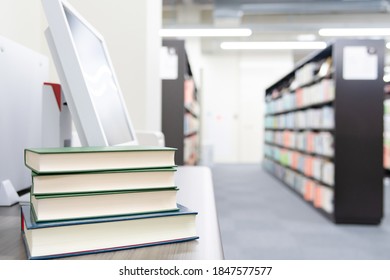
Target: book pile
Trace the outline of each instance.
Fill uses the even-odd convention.
[[[333,79],[324,79],[309,86],[302,87],[295,90],[291,92],[288,90],[282,91],[279,95],[277,99],[268,99],[265,105],[266,114],[274,114],[283,113],[288,111],[311,106],[316,105],[320,105],[323,103],[329,103],[335,99],[335,83]]]
[[[284,130],[282,131],[265,131],[265,139],[266,143],[297,150],[318,155],[321,155],[329,157],[334,157],[334,138],[332,133],[328,132],[324,132],[304,131],[300,132],[296,131]]]
[[[313,109],[309,109],[277,115],[269,115],[265,117],[265,128],[268,129],[334,129],[334,108],[330,106],[324,106],[324,107]]]
[[[38,258],[43,259],[110,251],[192,240],[197,238],[195,222],[196,212],[192,212],[183,206],[176,203],[177,188],[174,182],[175,165],[174,160],[175,149],[171,148],[132,146],[127,147],[97,147],[30,149],[25,149],[25,165],[32,170],[31,204],[22,206],[22,232],[29,258]]]
[[[263,167],[274,175],[295,191],[304,198],[304,199],[313,204],[314,207],[319,208],[329,213],[333,213],[334,209],[333,202],[334,196],[333,189],[317,180],[312,179],[304,175],[270,159],[266,157],[263,161]]]
[[[330,160],[325,158],[314,156],[308,154],[293,150],[282,148],[274,145],[264,144],[264,153],[266,157],[281,165],[286,166],[289,168],[315,180],[322,182],[327,185],[332,186],[334,185],[334,163]]]

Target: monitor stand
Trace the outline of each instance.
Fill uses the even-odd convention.
[[[3,180],[0,184],[0,206],[10,206],[17,203],[27,201],[25,202],[29,201],[29,199],[30,193],[27,193],[21,196],[19,196],[10,180]]]

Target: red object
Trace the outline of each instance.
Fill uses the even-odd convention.
[[[308,201],[313,201],[314,195],[314,189],[315,185],[313,181],[309,180],[308,179],[305,183],[304,190],[305,188],[304,195],[304,199]]]
[[[321,187],[317,185],[316,187],[315,185],[314,194],[314,199],[313,203],[315,207],[320,208],[322,207],[322,187]]]
[[[384,150],[384,159],[383,157],[384,166],[385,168],[390,169],[390,148],[389,146],[385,144],[384,147],[383,152]]]
[[[61,111],[62,108],[61,103],[62,105],[61,94],[61,85],[59,84],[53,83],[49,83],[45,82],[44,85],[47,85],[52,87],[57,103],[59,110]]]
[[[21,218],[21,230],[24,231],[25,227],[24,216],[22,213]]]

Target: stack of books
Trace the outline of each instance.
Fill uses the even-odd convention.
[[[196,233],[195,218],[197,214],[176,203],[177,187],[174,182],[175,165],[174,160],[175,148],[133,146],[126,147],[92,147],[70,148],[25,149],[25,165],[32,170],[31,204],[22,205],[22,232],[29,258],[36,259],[56,258],[74,255],[94,253],[192,240],[197,238]]]

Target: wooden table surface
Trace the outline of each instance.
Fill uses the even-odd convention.
[[[197,227],[197,234],[201,237],[197,240],[187,242],[118,251],[80,256],[65,258],[68,259],[110,259],[125,260],[129,259],[142,260],[146,260],[151,259],[155,260],[162,259],[172,260],[176,259],[189,260],[215,260],[224,258],[215,204],[211,173],[207,167],[179,167],[176,176],[176,183],[179,188],[178,197],[178,202],[199,213],[196,221]],[[10,207],[0,207],[0,259],[5,260],[26,259],[26,252],[24,246],[20,229],[20,207],[18,204]]]

